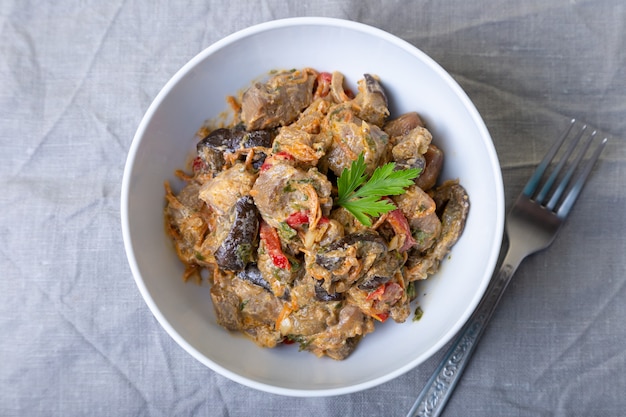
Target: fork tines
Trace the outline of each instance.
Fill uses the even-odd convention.
[[[587,133],[587,124],[577,129],[573,129],[576,124],[576,120],[572,119],[568,127],[559,139],[552,147],[541,162],[523,190],[523,194],[548,210],[556,212],[557,216],[564,218],[569,212],[580,192],[595,163],[598,159],[607,141],[606,137],[598,144],[592,154],[581,167],[581,162],[587,153],[597,134],[597,130]],[[548,168],[553,162],[562,145],[569,139],[570,144],[560,153],[558,163],[554,163],[552,171],[540,188],[539,186]],[[571,180],[576,172],[577,177],[568,189]],[[568,167],[564,174],[560,173],[567,164]],[[586,133],[586,139],[580,143]]]

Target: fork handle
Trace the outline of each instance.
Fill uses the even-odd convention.
[[[440,416],[474,351],[507,286],[520,263],[524,259],[524,255],[510,246],[499,270],[493,277],[480,303],[468,321],[461,330],[458,336],[425,386],[407,415],[407,417],[433,417]]]

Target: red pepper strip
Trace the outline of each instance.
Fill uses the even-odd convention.
[[[402,296],[404,291],[400,285],[394,282],[389,282],[385,284],[382,284],[366,296],[366,300],[371,301],[373,300],[372,306],[372,310],[376,311],[380,308],[388,311],[389,306],[395,304]],[[371,314],[372,317],[382,322],[386,321],[389,316],[388,312],[383,311],[381,312],[376,312]]]
[[[382,312],[384,313],[378,313],[373,315],[374,318],[381,322],[385,322],[388,319],[389,315],[390,314],[386,313]]]
[[[376,311],[376,306],[379,300],[381,300],[385,292],[387,284],[382,284],[370,293],[368,295],[365,299],[369,301],[374,300],[372,304],[372,310]],[[375,319],[381,322],[385,322],[390,315],[386,312],[371,312],[370,315]]]
[[[295,228],[304,224],[309,224],[309,210],[302,210],[297,212],[290,214],[286,220],[286,222],[290,227]]]
[[[374,299],[379,300],[381,299],[383,294],[384,294],[386,285],[382,284],[373,291],[367,295],[366,300],[370,301]]]
[[[272,158],[277,159],[289,160],[293,160],[295,159],[294,156],[289,153],[285,151],[281,151],[277,153],[272,155]]]
[[[309,224],[310,222],[309,218],[310,212],[309,210],[304,210],[296,212],[289,215],[285,222],[292,228],[296,228],[304,224]],[[330,220],[326,217],[322,216],[318,221],[318,225],[328,224]]]
[[[282,151],[275,154],[274,154],[267,158],[260,168],[261,173],[262,172],[267,170],[274,165],[274,162],[278,160],[292,160],[296,159],[292,155],[287,152],[283,151]]]
[[[400,209],[395,209],[388,213],[387,220],[392,227],[394,231],[397,235],[404,235],[405,237],[402,247],[398,249],[401,253],[408,250],[417,243],[412,236],[411,232],[410,227],[406,218]]]
[[[260,238],[264,241],[266,249],[275,266],[282,269],[290,270],[291,268],[289,261],[282,250],[278,234],[276,230],[264,221],[260,221]]]

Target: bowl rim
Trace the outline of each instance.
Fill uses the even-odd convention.
[[[414,45],[382,29],[363,23],[338,18],[315,17],[294,17],[267,21],[244,28],[224,37],[205,48],[189,60],[170,78],[155,97],[141,119],[130,146],[123,173],[120,202],[120,216],[124,247],[133,278],[145,302],[158,322],[177,344],[208,368],[242,385],[269,393],[297,397],[321,397],[341,395],[353,393],[374,387],[394,379],[421,364],[448,343],[466,323],[482,298],[490,280],[485,281],[474,296],[465,315],[435,344],[420,357],[389,373],[363,382],[342,387],[323,389],[307,389],[287,388],[253,380],[233,372],[213,361],[193,347],[174,328],[160,310],[149,292],[139,269],[130,232],[129,209],[129,193],[131,185],[131,177],[138,149],[149,123],[164,99],[187,73],[208,56],[225,47],[239,40],[267,30],[295,26],[328,26],[353,30],[381,38],[417,57],[437,73],[454,92],[470,115],[482,137],[488,139],[485,144],[497,189],[495,198],[496,210],[494,245],[488,259],[486,271],[493,274],[499,256],[504,229],[504,190],[501,169],[493,141],[483,120],[475,106],[461,87],[443,67]]]

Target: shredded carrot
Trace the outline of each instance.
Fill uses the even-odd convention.
[[[179,169],[175,171],[175,175],[182,180],[186,181],[187,182],[192,181],[194,177]]]
[[[291,302],[293,303],[285,303],[275,322],[275,330],[279,330],[281,324],[284,319],[288,317],[291,313],[297,309],[297,306],[295,301]]]
[[[313,186],[309,184],[305,184],[304,191],[308,198],[311,206],[311,210],[309,213],[309,226],[311,229],[315,229],[322,215],[320,208],[319,199],[317,192]]]
[[[241,105],[237,99],[233,96],[227,96],[226,99],[227,102],[229,106],[230,106],[234,113],[237,113],[241,111]]]

